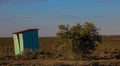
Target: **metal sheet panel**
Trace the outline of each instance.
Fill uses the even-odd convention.
[[[39,45],[38,36],[38,31],[37,30],[33,30],[35,31],[27,32],[23,33],[24,46],[25,49],[34,49],[32,50],[36,49],[39,49]]]
[[[23,39],[23,34],[19,34],[19,38],[20,50],[20,54],[22,54],[24,50],[24,46]]]
[[[19,43],[19,39],[17,34],[13,34],[14,44],[14,49],[15,55],[20,54]]]

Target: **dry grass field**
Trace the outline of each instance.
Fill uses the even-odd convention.
[[[0,59],[0,66],[4,65],[11,66],[22,66],[20,65],[27,66],[31,66],[29,65],[34,66],[120,66],[120,36],[105,36],[104,35],[102,44],[96,44],[99,46],[95,48],[97,49],[92,53],[90,58],[83,60],[68,60],[64,59],[52,58],[54,57],[50,58],[49,59],[48,55],[42,56],[42,55],[38,58],[37,56],[37,58],[33,58],[33,57],[29,59],[24,58],[25,59],[15,59],[11,58],[13,55],[14,53],[13,39],[11,38],[0,38],[0,58],[1,58],[3,59]],[[40,46],[41,54],[43,54],[44,55],[43,51],[46,52],[48,52],[48,54],[50,54],[49,51],[50,53],[54,47],[53,46],[55,43],[55,39],[57,38],[53,37],[41,37],[39,41],[40,41]],[[23,58],[24,57],[19,56],[19,58]],[[11,55],[12,55],[12,56],[8,56]],[[32,56],[27,56],[30,57]],[[14,57],[16,58],[16,56]],[[3,58],[1,57],[5,57]]]
[[[41,59],[37,60],[29,60],[25,61],[27,60],[24,60],[20,61],[22,60],[16,61],[11,61],[13,60],[9,61],[11,60],[6,61],[6,60],[0,62],[1,66],[3,65],[4,66],[4,65],[11,66],[120,66],[120,61],[118,60],[99,60],[95,61],[97,60],[86,61],[82,61],[68,60],[64,60],[50,59],[45,60],[47,59],[42,60],[44,59],[41,60]]]

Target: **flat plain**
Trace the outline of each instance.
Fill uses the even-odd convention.
[[[19,60],[11,58],[12,57],[7,55],[14,55],[14,49],[13,42],[13,38],[0,38],[0,57],[3,59],[0,59],[0,65],[16,66],[20,65],[29,66],[29,65],[34,66],[32,65],[37,66],[64,66],[62,65],[67,66],[84,66],[84,65],[88,66],[92,66],[96,64],[96,65],[109,66],[120,66],[120,36],[104,36],[103,39],[102,43],[97,43],[97,45],[96,49],[91,55],[91,57],[83,60],[74,60],[62,59],[50,57],[50,58],[45,55],[45,56],[41,58],[42,57],[30,59],[25,59]],[[53,47],[55,43],[56,39],[56,37],[40,37],[39,40],[40,46],[40,50],[50,52],[56,47]]]

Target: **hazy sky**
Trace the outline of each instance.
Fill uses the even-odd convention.
[[[57,26],[61,24],[69,24],[73,25],[77,23],[85,23],[86,21],[91,22],[92,22],[99,28],[101,28],[100,34],[105,35],[120,35],[120,0],[0,0],[0,37],[11,37],[13,32],[31,28],[39,28],[39,35],[43,37],[51,36],[55,36],[58,30]]]

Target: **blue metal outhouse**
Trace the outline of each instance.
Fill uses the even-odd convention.
[[[14,45],[14,49],[15,55],[20,54],[22,54],[25,49],[33,49],[31,50],[39,49],[39,44],[38,31],[40,29],[28,29],[26,30],[25,30],[13,33]]]

